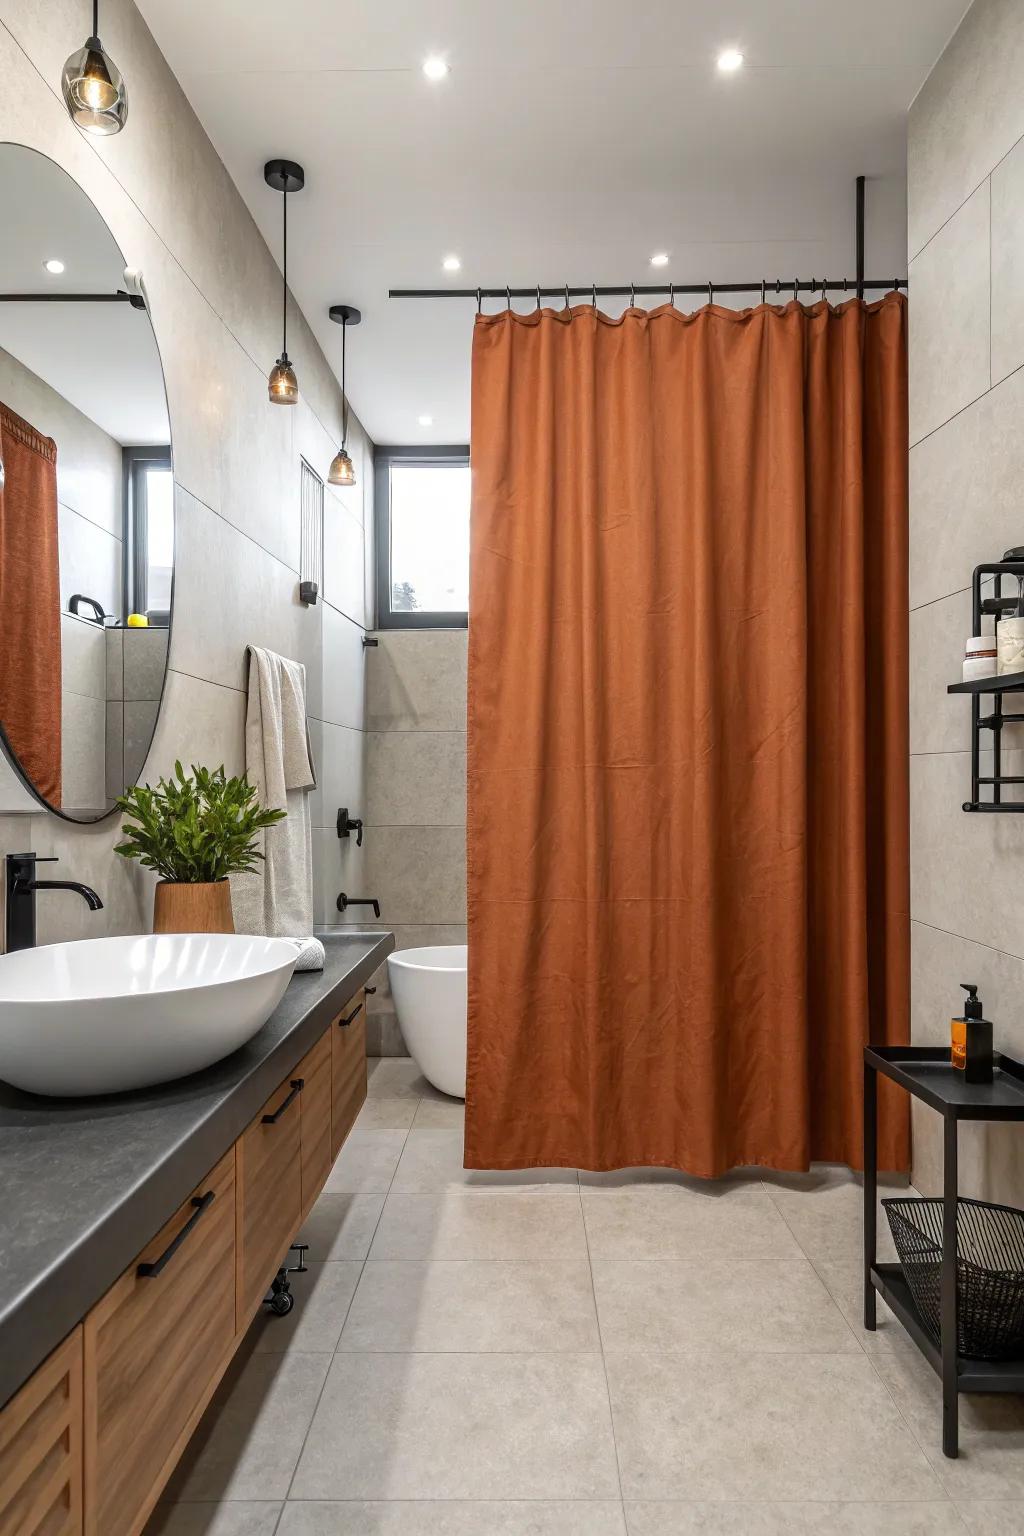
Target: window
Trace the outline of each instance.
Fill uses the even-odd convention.
[[[167,447],[124,449],[126,478],[128,611],[148,615],[151,626],[168,627],[170,619],[174,539],[174,498],[170,451]]]
[[[375,514],[377,538],[378,627],[383,628],[451,628],[468,624],[470,474],[468,448],[391,448],[378,448],[375,457]]]

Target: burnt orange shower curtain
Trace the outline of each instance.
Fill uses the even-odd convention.
[[[907,421],[905,300],[894,294],[877,303],[628,313],[615,322],[588,308],[478,317],[473,348],[472,549],[469,699],[469,1059],[465,1163],[470,1167],[666,1165],[709,1177],[739,1164],[802,1170],[814,1159],[862,1166],[862,1046],[906,1040],[908,1028]],[[908,1166],[907,1110],[895,1090],[880,1103],[880,1163],[891,1170]]]
[[[61,736],[62,695],[56,443],[0,403],[0,454],[4,467],[4,483],[0,491],[0,723],[26,775],[51,806],[60,807],[62,783]]]

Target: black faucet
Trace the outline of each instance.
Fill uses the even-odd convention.
[[[365,898],[351,897],[342,891],[337,898],[337,909],[343,913],[351,906],[372,906],[375,918],[380,919],[380,907],[379,900],[375,898]]]
[[[92,888],[79,882],[42,880],[34,878],[37,862],[57,862],[56,857],[37,858],[36,853],[8,854],[5,859],[5,953],[34,947],[36,942],[36,916],[35,893],[39,890],[69,890],[80,894],[92,911],[100,910],[104,904]]]

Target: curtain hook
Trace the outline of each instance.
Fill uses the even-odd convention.
[[[480,288],[478,287],[476,291],[477,303],[477,314],[479,315],[482,311],[482,293]]]
[[[848,278],[844,277],[843,282],[843,290],[844,294],[848,292]]]
[[[538,283],[536,293],[536,308],[539,312],[541,308],[541,289]]]
[[[764,305],[766,301],[766,280],[762,278],[761,287],[761,304]]]
[[[597,306],[597,301],[596,284],[592,283],[592,307],[596,312]]]
[[[506,284],[506,305],[508,310],[511,311],[511,299],[510,286]]]
[[[775,287],[776,295],[779,296],[781,291],[781,280],[777,277]]]
[[[822,282],[822,301],[827,304],[827,278],[823,277]]]
[[[630,289],[630,308],[635,307],[635,285],[631,280]]]
[[[570,297],[568,284],[565,287],[565,298],[564,309],[568,310],[570,307]]]
[[[669,300],[671,308],[675,308],[674,289],[674,283],[670,281],[669,288]]]
[[[713,285],[709,280],[708,285],[708,304],[711,305],[713,304]]]
[[[799,280],[795,279],[793,281],[793,293],[794,301],[798,302]]]

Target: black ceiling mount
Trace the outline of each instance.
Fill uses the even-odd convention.
[[[336,323],[349,326],[355,326],[359,324],[362,318],[361,311],[353,306],[346,304],[336,304],[329,307],[329,318]]]
[[[283,193],[290,193],[304,189],[304,171],[302,166],[295,162],[285,159],[274,159],[267,162],[264,167],[265,182],[275,191]]]

